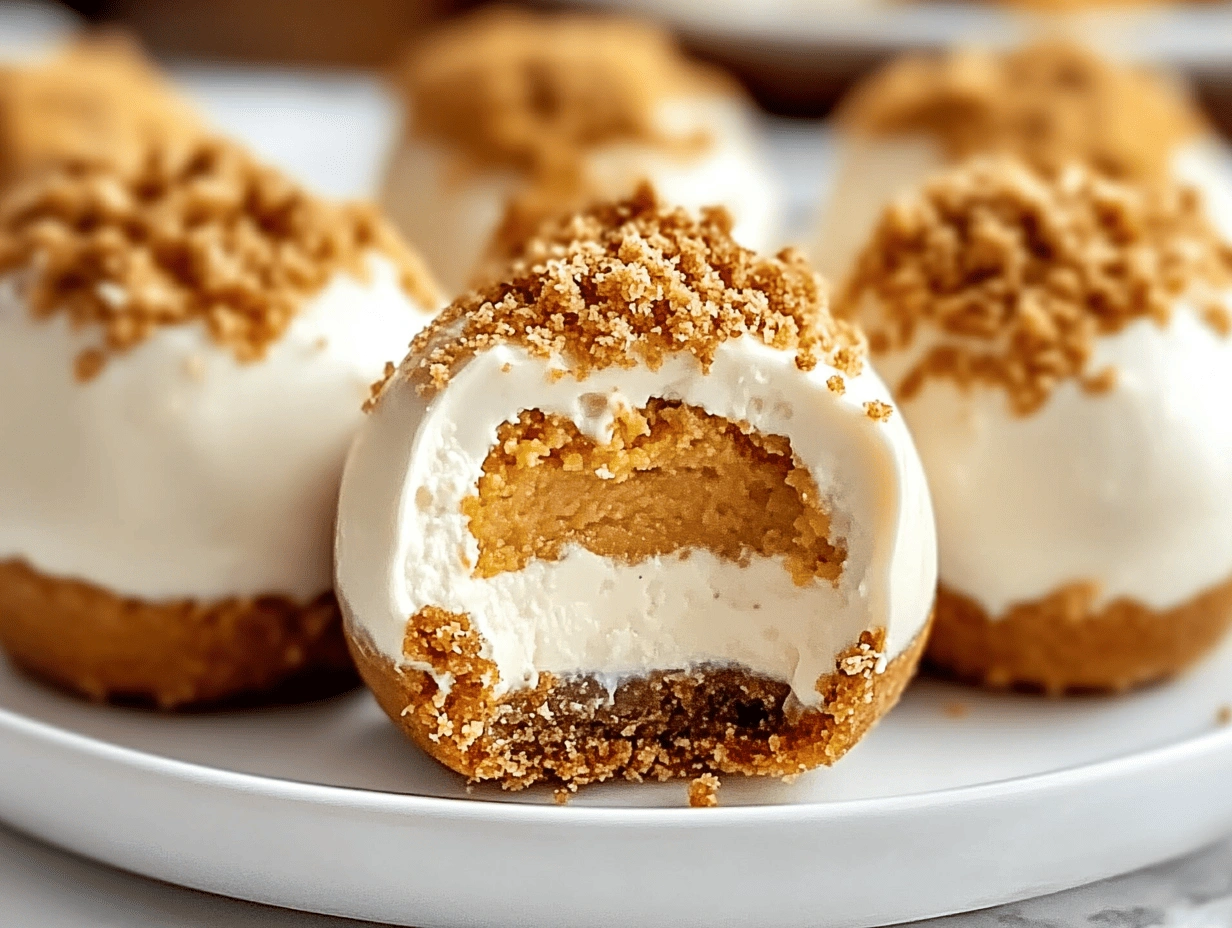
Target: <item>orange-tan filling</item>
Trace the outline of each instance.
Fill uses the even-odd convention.
[[[595,554],[632,563],[677,552],[706,550],[725,560],[746,564],[752,556],[780,556],[797,584],[804,585],[815,578],[835,582],[841,574],[846,552],[841,541],[830,540],[831,524],[811,474],[795,462],[788,438],[761,434],[744,425],[678,402],[654,399],[640,410],[625,410],[615,419],[611,441],[603,445],[582,434],[571,420],[532,409],[500,427],[497,442],[485,461],[476,493],[461,504],[480,547],[475,573],[482,578],[525,567],[533,559],[560,560],[568,544],[578,545]]]

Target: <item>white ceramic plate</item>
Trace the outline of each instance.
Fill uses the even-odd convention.
[[[1193,67],[1226,67],[1232,64],[1232,2],[1178,3],[1106,8],[1059,15],[1047,15],[986,2],[949,2],[942,0],[684,0],[585,0],[589,5],[660,18],[702,45],[738,47],[746,58],[761,48],[781,66],[783,57],[867,52],[891,53],[914,47],[968,43],[1008,45],[1045,32],[1066,31],[1107,50],[1133,58]]]
[[[1232,728],[1217,725],[1219,707],[1232,704],[1232,643],[1186,679],[1125,698],[1049,701],[1027,696],[983,694],[932,680],[916,684],[900,707],[841,763],[788,784],[727,779],[718,809],[687,809],[684,784],[606,784],[585,790],[566,807],[555,806],[547,789],[514,794],[466,785],[403,741],[363,691],[298,707],[173,716],[84,704],[4,670],[0,674],[0,818],[63,847],[156,878],[246,899],[314,911],[418,926],[494,924],[536,926],[849,926],[882,924],[980,907],[1068,887],[1186,853],[1232,830]]]

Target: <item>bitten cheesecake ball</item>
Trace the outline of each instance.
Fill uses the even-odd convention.
[[[1049,40],[1008,52],[958,50],[939,55],[914,55],[900,58],[859,86],[841,106],[838,118],[838,165],[814,253],[820,270],[841,283],[884,208],[894,197],[911,191],[933,173],[975,155],[1013,156],[1046,173],[1052,173],[1077,160],[1103,176],[1128,182],[1184,181],[1199,188],[1208,201],[1208,211],[1227,239],[1232,240],[1232,187],[1222,146],[1183,87],[1158,74],[1110,61],[1071,41]]]
[[[646,24],[582,14],[552,15],[491,8],[453,22],[413,46],[396,73],[406,110],[404,131],[384,183],[383,207],[421,252],[445,287],[454,291],[500,273],[509,256],[543,220],[555,214],[570,213],[592,201],[628,196],[642,180],[652,181],[666,201],[692,208],[719,201],[736,217],[735,237],[753,249],[767,247],[775,224],[774,192],[753,140],[750,106],[737,86],[720,73],[684,57],[667,35]]]
[[[502,281],[460,298],[416,339],[408,356],[380,387],[344,471],[337,534],[337,584],[356,665],[386,712],[424,750],[461,774],[516,789],[544,779],[575,786],[619,775],[634,780],[721,772],[785,776],[837,760],[896,702],[920,655],[935,593],[935,530],[923,474],[907,433],[854,330],[829,316],[821,280],[793,250],[763,259],[733,243],[727,213],[664,208],[645,187],[634,198],[560,221]]]
[[[868,332],[875,365],[890,386],[920,450],[937,510],[941,586],[929,658],[959,676],[997,686],[1020,685],[1047,691],[1118,690],[1174,675],[1215,646],[1232,619],[1232,253],[1208,224],[1194,191],[1173,185],[1142,187],[1113,182],[1076,166],[1047,179],[1014,162],[978,161],[940,176],[886,210],[841,299],[843,314],[861,320]]]
[[[0,189],[35,170],[66,162],[111,161],[129,169],[135,168],[153,143],[203,133],[201,119],[141,54],[135,45],[120,34],[102,34],[75,41],[44,61],[21,67],[0,68]]]
[[[193,141],[153,147],[138,167],[75,166],[12,187],[0,203],[0,461],[0,643],[21,667],[91,697],[137,699],[171,707],[264,690],[292,677],[346,670],[348,663],[332,586],[332,530],[341,468],[371,382],[389,356],[426,324],[436,299],[421,265],[367,207],[321,202],[228,142]]]

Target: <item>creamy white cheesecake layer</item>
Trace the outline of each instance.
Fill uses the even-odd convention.
[[[875,137],[840,132],[837,144],[836,166],[822,210],[817,235],[811,256],[817,269],[839,286],[850,271],[860,249],[867,243],[882,212],[894,199],[910,191],[950,164],[938,140],[926,135],[902,135]],[[1202,193],[1210,221],[1225,239],[1232,243],[1232,160],[1225,146],[1214,138],[1203,138],[1179,147],[1172,158],[1173,177],[1198,189]]]
[[[160,327],[131,351],[111,357],[98,377],[81,383],[74,378],[73,359],[102,336],[96,328],[72,329],[66,314],[35,320],[22,294],[20,273],[0,279],[0,473],[0,559],[19,557],[47,574],[85,580],[125,595],[154,600],[280,594],[307,600],[330,588],[332,577],[332,527],[342,465],[371,383],[431,317],[405,295],[389,260],[373,255],[371,279],[366,283],[341,274],[306,304],[263,360],[244,364],[210,338],[202,323]]]
[[[925,626],[935,593],[936,561],[933,517],[923,473],[901,417],[879,424],[866,415],[865,402],[890,399],[883,384],[871,371],[850,379],[841,398],[825,385],[836,370],[822,366],[806,374],[795,367],[794,355],[745,336],[723,344],[708,375],[688,353],[671,356],[656,372],[643,366],[595,371],[583,381],[551,373],[561,365],[531,357],[521,348],[503,343],[465,361],[442,391],[425,399],[401,373],[389,383],[352,448],[342,482],[336,547],[337,590],[352,632],[361,632],[392,660],[401,664],[408,618],[429,605],[469,616],[500,676],[498,693],[534,684],[540,673],[601,675],[608,680],[711,662],[732,664],[788,682],[802,704],[817,705],[817,678],[834,672],[836,657],[869,628],[887,629],[886,658],[897,656]],[[701,551],[626,564],[573,547],[558,561],[533,561],[523,569],[484,579],[472,575],[479,549],[460,504],[473,494],[500,425],[530,408],[567,417],[597,442],[610,441],[613,412],[622,406],[641,408],[653,397],[676,400],[790,440],[795,454],[812,475],[830,508],[834,534],[844,539],[848,554],[840,580],[795,585],[781,558],[756,558],[746,568]]]
[[[900,404],[927,472],[937,517],[942,582],[974,599],[994,618],[1015,603],[1036,600],[1071,582],[1094,581],[1100,585],[1102,603],[1125,596],[1157,610],[1167,610],[1232,577],[1232,339],[1218,334],[1183,302],[1166,328],[1145,317],[1098,341],[1088,371],[1116,368],[1116,384],[1109,392],[1092,394],[1071,379],[1060,384],[1042,408],[1025,418],[1011,414],[1004,390],[989,388],[959,389],[951,381],[931,378],[916,397]],[[895,386],[926,344],[919,338],[908,351],[876,357],[875,362],[888,383]]]
[[[666,204],[684,206],[695,212],[701,206],[725,205],[735,217],[734,238],[749,249],[766,250],[774,243],[779,212],[777,192],[758,152],[748,107],[742,99],[719,96],[668,99],[659,104],[656,116],[663,132],[671,137],[686,137],[697,130],[706,133],[710,143],[694,152],[673,152],[641,143],[612,144],[592,152],[586,161],[597,199],[627,197],[641,180],[651,180]],[[527,178],[512,169],[465,169],[466,156],[446,145],[405,134],[389,164],[382,194],[382,205],[391,219],[424,256],[435,277],[451,295],[467,288],[512,197],[524,188]]]

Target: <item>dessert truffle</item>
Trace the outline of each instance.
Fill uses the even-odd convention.
[[[548,216],[573,211],[595,200],[628,196],[642,179],[652,182],[666,201],[692,208],[719,201],[735,216],[735,237],[752,249],[767,247],[775,224],[774,191],[754,145],[750,107],[739,88],[718,72],[685,58],[666,34],[646,24],[583,14],[542,14],[498,8],[481,11],[448,24],[412,46],[395,76],[405,102],[405,126],[384,183],[383,206],[447,288],[456,291],[499,272],[508,255]]]
[[[0,68],[0,190],[30,172],[58,163],[108,160],[130,169],[136,167],[150,146],[162,140],[204,133],[199,116],[162,78],[133,43],[120,34],[106,33],[77,40],[46,60],[26,66]]]
[[[838,302],[841,314],[866,326],[875,367],[888,383],[919,447],[936,509],[940,552],[940,589],[930,660],[959,676],[997,686],[1017,685],[1049,691],[1123,689],[1174,675],[1212,648],[1232,620],[1232,319],[1232,252],[1208,224],[1195,191],[1176,185],[1137,186],[1109,180],[1076,165],[1048,178],[1012,161],[978,160],[939,176],[886,210]]]
[[[1038,171],[1054,172],[1076,160],[1112,179],[1134,182],[1181,180],[1197,186],[1208,200],[1208,211],[1225,236],[1232,241],[1232,186],[1218,140],[1182,87],[1159,74],[1110,61],[1076,43],[1053,39],[1003,53],[960,48],[943,54],[904,56],[861,84],[839,108],[837,170],[823,214],[814,256],[821,271],[840,283],[886,204],[936,172],[974,155],[1004,155],[1019,158]]]
[[[153,146],[136,166],[81,164],[45,172],[11,187],[0,201],[0,466],[0,643],[21,667],[93,698],[135,699],[172,707],[265,690],[291,677],[348,667],[332,585],[332,532],[340,470],[371,381],[428,320],[437,299],[420,264],[368,207],[321,202],[229,142],[193,140]]]
[[[925,479],[903,422],[865,359],[861,336],[829,314],[823,283],[797,251],[761,258],[733,242],[727,212],[663,207],[646,186],[628,200],[597,207],[545,229],[503,280],[461,297],[416,339],[407,358],[379,387],[344,471],[337,529],[337,588],[356,665],[386,712],[424,750],[461,774],[516,789],[544,779],[573,787],[615,776],[633,780],[719,773],[790,775],[837,760],[894,704],[918,662],[935,594],[935,536]]]

